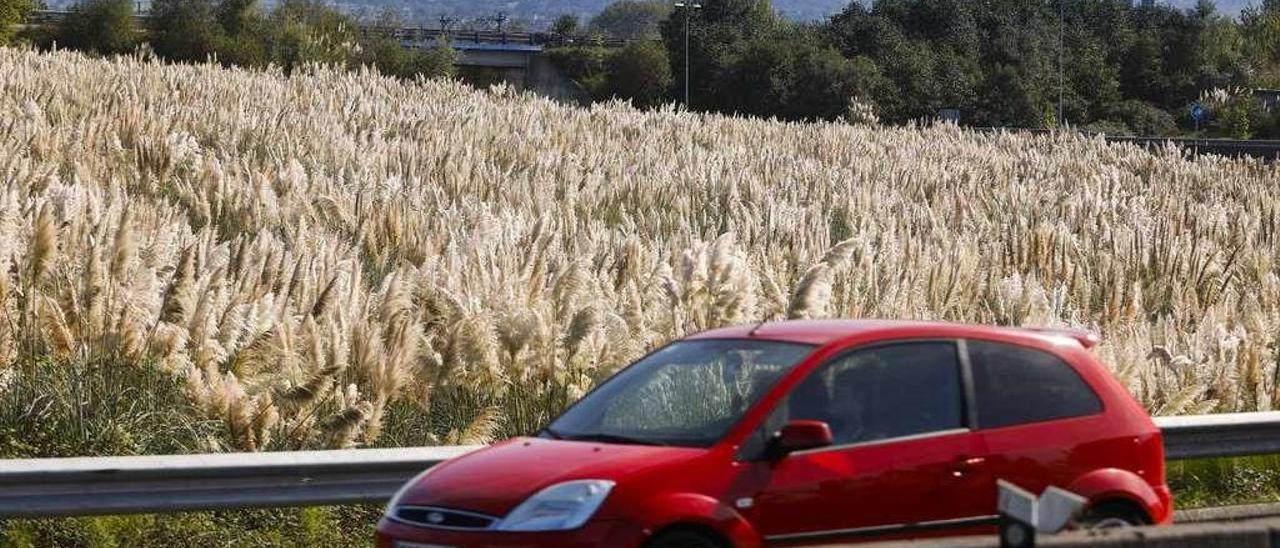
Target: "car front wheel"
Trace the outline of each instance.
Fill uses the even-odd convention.
[[[723,544],[716,539],[696,531],[682,530],[677,530],[659,534],[646,544],[645,548],[723,548]]]

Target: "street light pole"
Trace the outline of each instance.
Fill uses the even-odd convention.
[[[1059,12],[1058,60],[1059,92],[1057,111],[1057,119],[1059,127],[1066,127],[1066,122],[1064,116],[1064,95],[1065,91],[1064,64],[1064,45],[1065,23],[1065,0],[1058,0]]]
[[[697,3],[677,2],[673,6],[683,10],[685,14],[684,37],[684,62],[685,66],[684,89],[684,103],[686,110],[690,109],[690,63],[689,48],[691,18],[693,9],[699,9],[703,6]]]

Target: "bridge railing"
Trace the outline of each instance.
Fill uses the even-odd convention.
[[[543,32],[449,29],[418,27],[391,27],[372,24],[359,25],[358,33],[365,37],[385,37],[408,42],[421,42],[438,41],[442,39],[464,40],[477,43],[494,44],[519,44],[538,45],[546,47],[557,47],[581,45],[590,45],[611,48],[625,47],[629,41],[612,38],[600,38],[584,35],[567,35]],[[59,10],[35,10],[26,17],[25,24],[32,26],[40,26],[56,24],[66,18],[70,12]],[[141,21],[149,20],[151,15],[145,12],[135,13],[135,18]]]
[[[477,449],[478,445],[416,448],[160,456],[0,460],[0,518],[23,518],[288,506],[386,502],[401,485],[416,474],[443,461]],[[1280,412],[1156,418],[1164,436],[1168,460],[1280,453]]]

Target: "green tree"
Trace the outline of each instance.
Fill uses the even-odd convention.
[[[36,8],[36,6],[33,0],[0,0],[0,45],[8,44],[16,34],[17,25],[20,24],[29,12]]]
[[[88,0],[74,6],[57,28],[55,35],[58,45],[66,47],[104,55],[125,53],[131,51],[137,44],[138,34],[133,15],[133,0]]]
[[[567,36],[576,34],[580,26],[579,18],[575,15],[569,14],[563,14],[554,21],[550,29],[552,33],[561,36]]]
[[[174,61],[203,62],[214,53],[219,37],[214,15],[215,6],[213,0],[154,0],[149,21],[151,46],[158,55]]]
[[[666,101],[673,80],[666,50],[657,42],[644,40],[633,42],[609,56],[606,69],[605,90],[607,94],[631,100],[637,107],[653,107]]]
[[[883,94],[884,80],[877,64],[868,57],[860,56],[850,59],[845,57],[832,47],[815,47],[801,53],[794,66],[793,79],[787,87],[788,91],[784,99],[784,116],[793,119],[835,119],[848,114],[851,99],[857,98],[860,106],[879,110],[873,99]]]
[[[217,21],[222,30],[229,35],[233,36],[238,35],[254,26],[255,21],[262,17],[258,10],[256,0],[222,0],[218,4],[216,11]]]
[[[1257,81],[1267,87],[1280,87],[1280,1],[1266,0],[1262,4],[1248,8],[1241,14],[1241,30],[1243,37],[1243,50],[1250,64],[1258,70]]]
[[[414,77],[437,78],[451,77],[456,75],[457,52],[449,46],[428,49],[418,50],[414,53],[410,66],[410,71]]]
[[[271,15],[270,22],[273,29],[269,36],[268,52],[272,61],[289,71],[308,63],[316,63],[336,65],[345,65],[355,59],[356,32],[357,26],[354,20],[328,6],[321,0],[282,0]]]
[[[606,85],[606,69],[611,53],[608,49],[596,46],[579,46],[549,49],[544,53],[549,61],[562,71],[566,76],[576,82],[598,99],[608,98],[611,94]]]
[[[373,66],[383,74],[404,79],[412,79],[416,77],[435,78],[452,76],[455,72],[456,54],[452,48],[447,46],[425,49],[407,49],[392,38],[378,38],[364,42],[358,60],[362,64]]]
[[[660,36],[659,25],[671,14],[672,4],[664,0],[621,0],[606,7],[590,21],[588,28],[590,32],[602,34],[609,37],[625,40],[654,39]]]
[[[771,35],[782,23],[770,9],[769,2],[761,0],[702,0],[702,8],[689,13],[675,12],[660,25],[662,39],[666,46],[671,64],[675,87],[682,90],[685,85],[685,32],[689,31],[689,65],[692,109],[751,112],[755,110],[742,110],[743,103],[778,104],[768,99],[743,97],[748,90],[733,87],[726,79],[749,80],[760,76],[755,73],[768,65],[769,59],[786,57],[782,51],[766,51],[772,47],[756,41]],[[750,48],[770,58],[760,60],[740,59]]]
[[[1237,93],[1232,95],[1216,109],[1214,113],[1216,130],[1221,136],[1234,139],[1248,139],[1252,137],[1252,120],[1255,116],[1253,111],[1257,104],[1255,99],[1248,93]]]

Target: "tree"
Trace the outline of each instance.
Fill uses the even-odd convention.
[[[283,0],[277,6],[270,19],[273,29],[269,36],[268,51],[272,60],[288,71],[308,63],[344,65],[355,58],[354,46],[357,42],[356,31],[357,26],[351,18],[327,6],[320,0]]]
[[[216,15],[218,23],[224,32],[232,36],[238,35],[249,28],[253,23],[255,19],[259,19],[260,15],[257,10],[256,0],[221,0],[217,6]]]
[[[636,106],[643,107],[657,106],[667,100],[672,81],[672,75],[666,51],[658,42],[645,40],[633,42],[609,56],[606,66],[605,91],[610,95],[631,100]]]
[[[869,57],[861,56],[850,59],[843,56],[832,46],[812,48],[798,52],[798,58],[794,64],[793,80],[787,86],[788,91],[784,99],[784,116],[793,119],[836,119],[849,113],[850,104],[855,98],[860,108],[878,109],[874,101],[883,92],[884,80],[877,65]]]
[[[563,36],[569,36],[577,33],[580,25],[578,17],[571,14],[564,14],[557,18],[551,26],[551,32],[556,35]]]
[[[218,40],[215,18],[215,6],[212,0],[154,0],[149,21],[151,46],[156,53],[164,58],[176,61],[203,62],[214,53]]]
[[[606,69],[611,53],[608,49],[596,46],[576,46],[549,49],[544,52],[545,57],[569,78],[576,82],[598,99],[608,98],[611,94],[606,86]]]
[[[58,45],[104,55],[125,53],[131,51],[137,43],[138,34],[134,20],[132,0],[88,0],[73,7],[58,27],[55,34]]]
[[[411,59],[410,72],[414,77],[437,78],[453,77],[456,73],[457,53],[452,47],[444,46],[416,51]]]
[[[606,7],[590,21],[588,27],[591,32],[600,33],[609,37],[625,40],[656,39],[660,36],[659,27],[660,23],[667,19],[672,9],[671,3],[664,0],[621,0]]]
[[[17,27],[31,10],[35,9],[35,3],[31,0],[0,0],[0,45],[6,44],[12,39],[16,32]]]
[[[451,77],[455,72],[456,52],[447,45],[426,49],[407,49],[392,38],[377,38],[363,43],[358,59],[359,63],[375,67],[380,73],[408,80],[421,76],[427,78]]]
[[[688,15],[676,12],[660,25],[662,39],[667,49],[677,90],[685,87],[685,41],[686,23],[689,23],[689,66],[692,109],[753,112],[739,109],[743,105],[732,102],[739,99],[755,103],[759,98],[741,97],[747,91],[722,81],[727,77],[754,79],[749,74],[767,65],[768,59],[759,60],[764,64],[754,67],[747,67],[753,61],[740,59],[746,50],[753,47],[770,56],[783,52],[765,52],[770,46],[751,43],[768,36],[783,23],[770,11],[769,2],[760,0],[702,0],[702,8]],[[766,100],[760,104],[776,104]]]

